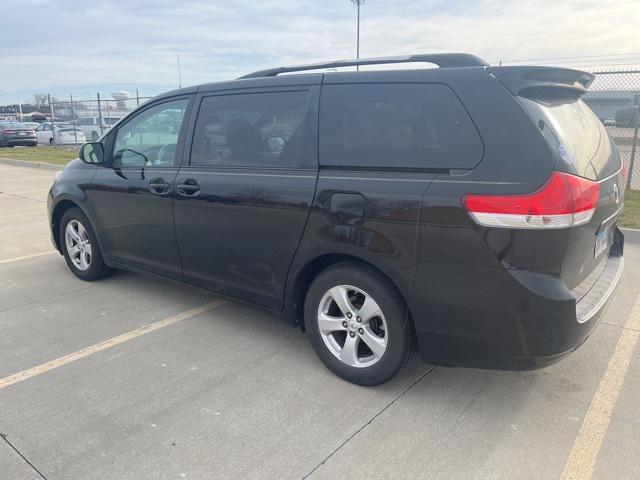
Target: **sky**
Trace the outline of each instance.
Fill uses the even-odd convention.
[[[0,104],[28,101],[34,93],[51,93],[62,98],[95,98],[95,92],[139,89],[141,94],[154,95],[178,86],[177,58],[180,54],[182,85],[189,85],[227,79],[267,67],[355,57],[356,7],[348,0],[128,0],[20,0],[3,2],[0,35]],[[466,52],[475,54],[492,63],[527,61],[594,68],[604,65],[640,65],[640,2],[636,0],[516,0],[506,1],[484,0],[366,0],[361,11],[361,57],[434,52]]]

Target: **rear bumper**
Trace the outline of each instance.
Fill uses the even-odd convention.
[[[32,146],[37,145],[37,138],[13,138],[11,139],[6,139],[0,140],[0,145],[7,146]]]
[[[622,232],[616,229],[613,245],[605,266],[595,282],[579,301],[558,276],[538,272],[453,265],[440,266],[439,281],[431,280],[428,285],[442,285],[415,294],[412,308],[421,357],[425,362],[442,365],[511,370],[524,370],[541,368],[557,361],[575,350],[586,340],[598,323],[620,279],[624,264],[622,252],[624,239]]]

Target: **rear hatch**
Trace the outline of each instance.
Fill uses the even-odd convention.
[[[598,272],[604,270],[614,239],[617,222],[623,206],[625,179],[621,159],[616,147],[603,125],[581,98],[594,78],[590,73],[567,69],[540,67],[499,67],[489,69],[519,100],[547,141],[555,158],[555,170],[576,177],[582,189],[590,192],[593,203],[584,214],[585,218],[567,229],[567,235],[563,238],[564,248],[560,269],[562,279],[578,300],[588,292],[598,278]]]

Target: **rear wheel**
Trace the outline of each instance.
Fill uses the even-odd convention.
[[[412,352],[413,332],[404,303],[385,277],[371,269],[345,264],[331,267],[320,273],[310,286],[305,302],[305,327],[311,343],[318,356],[329,369],[340,377],[357,384],[366,385],[375,385],[386,382],[398,373],[407,364]]]
[[[63,254],[66,262],[71,271],[80,279],[88,281],[96,280],[106,277],[113,270],[104,263],[95,235],[87,218],[79,208],[71,208],[64,213],[61,220],[59,232]]]
[[[54,145],[54,141],[53,138],[50,138],[49,141],[49,145],[52,146]]]

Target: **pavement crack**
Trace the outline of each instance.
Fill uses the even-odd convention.
[[[610,326],[618,328],[622,330],[628,330],[636,332],[640,332],[640,330],[635,328],[624,325],[619,325],[610,323],[603,321],[602,320],[601,324]]]
[[[0,191],[0,195],[5,195],[14,198],[16,198],[24,200],[28,200],[37,202],[41,203],[45,203],[45,200],[36,199],[16,194],[12,194],[7,192],[4,192]]]
[[[6,434],[0,433],[0,436],[4,441],[16,454],[22,458],[24,462],[28,464],[31,469],[37,473],[42,479],[47,480],[43,473],[38,470],[33,463],[30,462],[8,439]]]
[[[435,369],[435,366],[432,366],[420,376],[410,385],[396,396],[378,412],[374,416],[340,444],[340,445],[331,452],[309,472],[302,477],[302,480],[306,480],[308,478],[340,450],[374,421],[397,401]]]

